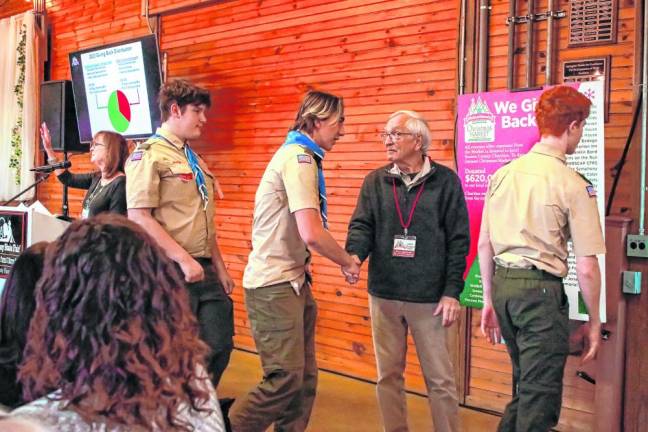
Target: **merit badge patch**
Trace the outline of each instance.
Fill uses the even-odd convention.
[[[585,187],[589,197],[596,197],[597,195],[596,191],[593,185],[589,185]]]
[[[132,153],[130,161],[137,161],[141,160],[143,155],[143,151],[136,151]]]
[[[304,154],[299,154],[298,156],[297,154],[298,163],[305,163],[310,164],[312,163],[312,159],[310,155]]]

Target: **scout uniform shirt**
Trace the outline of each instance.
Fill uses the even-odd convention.
[[[205,208],[193,174],[185,155],[183,141],[161,126],[155,133],[161,137],[153,136],[136,148],[126,163],[125,169],[127,182],[126,192],[128,209],[151,209],[154,218],[177,243],[193,257],[211,258],[214,235],[214,179],[205,162],[198,156],[199,164],[205,175],[205,181],[208,192],[208,204]]]
[[[594,187],[567,165],[565,155],[549,146],[538,143],[525,155],[500,168],[491,178],[485,201],[481,229],[488,233],[494,252],[494,260],[497,265],[512,268],[537,268],[561,277],[567,276],[568,239],[572,239],[575,256],[582,257],[605,253],[605,245],[601,229]]]
[[[286,282],[290,282],[294,289],[298,292],[305,279],[305,266],[310,259],[310,254],[299,233],[293,212],[304,209],[315,209],[319,212],[318,170],[315,158],[310,151],[298,145],[287,145],[281,147],[275,154],[266,168],[256,193],[252,235],[252,250],[243,276],[243,285],[247,290]]]

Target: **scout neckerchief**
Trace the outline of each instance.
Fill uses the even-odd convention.
[[[327,204],[326,189],[322,166],[322,160],[324,157],[324,153],[323,149],[307,136],[300,132],[296,131],[290,131],[287,136],[283,146],[292,145],[298,145],[308,149],[314,153],[318,171],[318,183],[319,195],[320,211],[324,227],[328,229],[327,216]]]
[[[408,219],[405,223],[398,198],[396,183],[394,178],[392,178],[394,202],[401,226],[403,229],[404,235],[395,235],[392,256],[397,257],[410,258],[414,258],[415,254],[416,240],[416,236],[408,236],[408,229],[412,222],[414,212],[416,208],[425,185],[425,181],[422,182],[416,195],[409,213]]]
[[[203,210],[206,210],[209,200],[208,192],[203,171],[199,164],[197,156],[194,152],[186,141],[184,144],[184,154],[191,169],[199,192],[203,201]],[[169,139],[159,134],[155,134],[150,138],[159,138],[176,147]]]

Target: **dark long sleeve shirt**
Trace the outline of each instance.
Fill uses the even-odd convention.
[[[469,245],[469,232],[468,215],[463,192],[458,176],[447,167],[431,162],[431,170],[408,189],[399,175],[390,173],[391,164],[373,171],[365,178],[349,228],[346,246],[347,251],[363,260],[370,256],[368,293],[381,298],[422,303],[436,303],[443,295],[458,299],[464,285],[463,277]],[[421,183],[424,187],[407,234],[416,237],[415,258],[392,257],[395,236],[404,234],[395,204],[393,189],[394,181],[403,217],[406,221]]]

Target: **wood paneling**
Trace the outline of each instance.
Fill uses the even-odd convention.
[[[384,149],[376,136],[392,111],[405,108],[418,110],[430,120],[433,136],[430,155],[443,164],[453,166],[453,156],[458,4],[439,0],[361,0],[346,1],[314,0],[218,1],[160,0],[150,3],[157,8],[181,8],[195,2],[197,8],[162,15],[160,45],[167,57],[168,77],[185,77],[207,87],[212,91],[213,103],[205,136],[195,146],[219,178],[226,197],[217,203],[216,218],[220,248],[237,287],[233,295],[235,304],[236,346],[254,350],[243,300],[241,278],[249,254],[254,193],[266,165],[282,141],[305,91],[315,88],[345,96],[346,134],[325,159],[331,233],[342,244],[364,175],[385,163]],[[367,307],[366,274],[357,286],[346,285],[337,266],[317,255],[313,264],[315,296],[318,302],[320,318],[317,329],[317,352],[320,367],[367,379],[375,379],[375,365]],[[69,78],[68,53],[75,50],[115,42],[148,33],[139,3],[126,0],[101,0],[87,1],[53,0],[49,8],[53,39],[52,80]],[[407,358],[406,383],[411,390],[425,391],[413,344]],[[40,188],[39,197],[53,212],[60,208],[61,187],[54,178]],[[91,170],[87,155],[73,156],[74,171]],[[70,201],[72,215],[79,215],[82,193],[72,191]]]
[[[0,0],[0,19],[22,13],[32,9],[33,5],[29,2],[22,0]]]
[[[200,14],[189,12],[162,18],[161,48],[168,54],[168,76],[191,78],[210,88],[215,99],[210,120],[215,126],[198,148],[219,176],[227,197],[217,208],[219,241],[233,276],[239,281],[249,252],[254,192],[267,162],[282,141],[301,98],[308,89],[317,88],[344,96],[346,109],[346,135],[326,158],[324,164],[329,194],[331,231],[340,244],[345,240],[347,226],[363,177],[372,169],[384,164],[384,153],[375,135],[391,112],[406,107],[423,112],[433,124],[432,156],[444,163],[451,164],[454,119],[457,9],[439,1],[410,1],[405,9],[400,1],[332,1],[312,0],[293,3],[284,1],[234,1],[202,8]],[[318,360],[321,367],[369,379],[375,379],[375,365],[367,310],[366,277],[355,287],[348,286],[340,276],[339,268],[321,257],[314,257],[313,269],[320,316],[317,330]],[[240,290],[234,296],[236,303],[236,342],[238,346],[253,349]],[[407,382],[411,389],[424,390],[413,345],[408,356]]]

